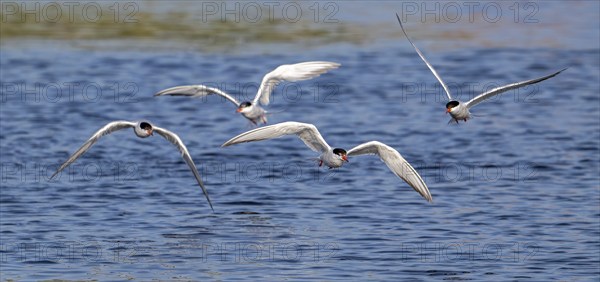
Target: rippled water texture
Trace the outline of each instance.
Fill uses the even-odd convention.
[[[403,37],[374,42],[326,44],[301,51],[275,44],[263,53],[257,47],[248,54],[159,49],[139,51],[135,48],[87,48],[64,41],[32,39],[3,42],[0,59],[2,88],[1,125],[0,261],[2,280],[165,280],[389,280],[548,280],[585,281],[599,278],[599,174],[600,100],[597,2],[578,2],[571,7],[554,3],[540,7],[540,30],[556,30],[553,44],[538,43],[534,25],[506,25],[508,36],[520,43],[487,44],[499,35],[482,33],[477,23],[407,23],[409,33],[458,97],[465,100],[491,87],[540,76],[568,67],[564,73],[534,86],[506,93],[471,110],[476,116],[466,123],[448,125],[443,91]],[[312,159],[318,156],[293,137],[221,148],[220,144],[251,127],[228,102],[212,97],[201,101],[179,97],[151,97],[154,92],[172,86],[194,83],[212,84],[237,95],[252,97],[263,74],[281,64],[312,60],[328,60],[341,63],[343,67],[311,81],[280,84],[271,99],[269,124],[292,120],[316,124],[329,145],[346,148],[375,139],[396,148],[424,176],[435,201],[429,204],[393,174],[375,157],[353,157],[346,166],[335,170],[319,169]],[[147,119],[180,135],[198,165],[216,210],[212,213],[192,175],[174,147],[158,136],[139,140],[128,130],[105,137],[55,181],[47,181],[55,167],[105,123],[119,119],[132,120]],[[353,21],[370,22],[389,30],[398,28],[389,2],[380,2],[382,9],[375,4],[361,4],[367,16]],[[473,38],[436,40],[436,34],[443,30],[479,30]],[[594,27],[565,31],[565,24],[552,28],[554,21]],[[349,15],[340,6],[340,19],[353,18]],[[465,39],[468,48],[453,44]],[[565,12],[575,8],[582,17]],[[432,34],[419,32],[421,26],[430,30]]]

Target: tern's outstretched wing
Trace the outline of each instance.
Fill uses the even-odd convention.
[[[549,75],[542,77],[525,81],[510,84],[495,88],[491,90],[481,94],[475,97],[469,101],[465,103],[466,108],[470,108],[494,96],[510,90],[515,89],[522,87],[540,82],[555,76],[562,72],[567,69],[566,68],[559,71]]]
[[[330,147],[321,135],[316,127],[311,124],[295,122],[285,122],[283,123],[276,124],[255,129],[241,134],[231,139],[223,144],[222,147],[224,147],[240,143],[258,141],[280,137],[284,135],[296,135],[312,150],[321,153],[330,150]]]
[[[162,96],[166,95],[175,96],[203,97],[215,94],[223,97],[235,104],[237,107],[240,104],[234,97],[216,88],[209,87],[204,85],[189,85],[185,86],[178,86],[166,89],[159,92],[153,96]]]
[[[320,61],[311,61],[309,62],[305,62],[288,65],[282,65],[264,76],[256,96],[253,101],[255,105],[259,102],[264,105],[268,105],[270,101],[270,96],[272,91],[276,85],[283,81],[291,81],[291,82],[311,79],[317,77],[330,70],[338,68],[340,64],[332,62]]]
[[[184,160],[192,171],[192,172],[203,192],[212,210],[214,211],[213,207],[206,188],[205,188],[200,175],[185,145],[178,136],[174,133],[168,130],[161,128],[155,126],[153,131],[157,133],[176,146],[181,153]]]
[[[369,154],[370,155],[378,155],[380,158],[388,167],[392,172],[403,180],[428,201],[431,202],[432,198],[430,191],[421,177],[413,167],[402,157],[398,151],[378,141],[373,141],[361,144],[353,148],[347,152],[347,156],[353,156]]]
[[[453,101],[448,87],[447,86],[433,67],[427,60],[421,52],[411,40],[404,29],[398,14],[396,14],[398,21],[403,32],[412,46],[413,46],[417,53],[420,57],[425,63],[440,83],[444,89],[448,97],[449,101]]]
[[[126,121],[115,121],[109,123],[100,129],[90,138],[74,153],[70,156],[50,178],[52,179],[65,168],[71,164],[93,146],[101,137],[109,134],[116,131],[126,128],[135,127],[137,123]]]

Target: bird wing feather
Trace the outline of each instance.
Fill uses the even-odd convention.
[[[262,80],[261,84],[253,101],[253,105],[259,102],[264,105],[268,105],[270,101],[270,96],[275,86],[276,86],[283,81],[288,81],[292,82],[310,79],[317,77],[324,73],[328,72],[330,70],[338,68],[340,64],[332,62],[322,61],[312,61],[308,62],[304,62],[295,64],[282,65],[265,75]]]
[[[216,95],[221,96],[228,100],[237,106],[240,104],[234,97],[227,93],[216,88],[210,87],[203,85],[188,85],[184,86],[178,86],[166,89],[154,94],[154,96],[162,96],[166,95],[173,96],[185,96],[198,98],[203,97],[210,95]]]
[[[394,174],[403,180],[413,188],[417,192],[428,201],[431,202],[432,198],[430,191],[424,181],[414,168],[402,157],[398,151],[387,145],[377,141],[371,141],[358,145],[347,152],[347,156],[370,155],[377,155],[388,167]]]
[[[50,178],[52,179],[63,170],[91,148],[100,138],[104,136],[112,133],[119,130],[136,126],[136,123],[127,121],[115,121],[109,123],[100,129],[96,132],[74,153],[68,158]]]
[[[519,82],[506,85],[492,89],[475,97],[469,101],[465,103],[466,108],[470,108],[494,96],[510,90],[520,88],[528,85],[535,84],[555,76],[568,68],[566,68],[549,75],[533,79]]]
[[[296,135],[312,150],[321,153],[330,150],[330,147],[321,135],[316,127],[311,124],[296,122],[284,122],[251,130],[234,137],[221,146],[224,147],[240,143],[258,141],[276,138],[286,135]]]
[[[192,158],[191,157],[187,148],[178,135],[168,130],[155,126],[153,131],[157,133],[174,145],[175,145],[180,152],[184,160],[191,170],[195,177],[199,186],[200,186],[211,208],[214,212],[213,206],[209,197],[208,192],[204,185],[200,175]]]

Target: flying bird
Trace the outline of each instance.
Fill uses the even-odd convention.
[[[146,138],[153,135],[154,132],[158,134],[176,146],[181,153],[184,160],[191,170],[198,184],[201,188],[212,210],[214,210],[207,191],[204,185],[193,161],[186,147],[177,134],[170,131],[153,125],[147,121],[132,122],[128,121],[113,121],[104,126],[95,133],[74,153],[68,158],[50,178],[52,179],[63,170],[90,149],[101,137],[126,128],[133,128],[135,135],[141,138]]]
[[[509,84],[492,89],[476,96],[472,99],[466,102],[464,102],[453,99],[447,86],[433,67],[427,60],[422,53],[411,40],[404,29],[399,16],[396,14],[400,26],[404,34],[417,53],[431,71],[442,86],[447,96],[449,101],[446,105],[446,112],[450,114],[452,118],[449,122],[454,122],[458,123],[460,119],[466,121],[471,118],[470,108],[494,96],[504,92],[540,82],[555,76],[568,68],[565,68],[561,70],[545,76],[533,79]]]
[[[347,151],[341,148],[333,148],[328,145],[314,125],[305,123],[295,122],[285,122],[251,130],[234,137],[221,146],[225,147],[239,143],[259,141],[276,138],[286,135],[296,135],[312,150],[319,153],[319,166],[325,165],[331,168],[338,168],[348,161],[348,156],[354,156],[370,154],[379,156],[392,172],[403,180],[428,201],[432,202],[432,196],[424,181],[412,166],[401,156],[399,152],[385,144],[377,141],[366,142],[355,147]]]
[[[236,105],[237,109],[236,111],[241,114],[255,125],[261,122],[264,124],[267,122],[267,111],[259,105],[268,105],[270,101],[270,96],[273,88],[283,81],[288,81],[292,82],[306,80],[314,78],[333,69],[339,68],[340,64],[332,62],[320,61],[311,61],[294,64],[281,65],[264,76],[256,95],[252,101],[244,101],[240,102],[231,95],[216,88],[200,85],[177,86],[163,90],[153,96],[162,96],[166,95],[177,96],[202,97],[209,95],[218,95],[223,97]]]

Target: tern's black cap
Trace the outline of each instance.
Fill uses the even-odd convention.
[[[140,128],[145,129],[143,130],[147,130],[152,129],[152,125],[150,123],[146,122],[141,122],[140,124]]]
[[[453,108],[459,105],[459,102],[457,101],[451,101],[447,103],[446,106],[447,110],[449,108]]]

